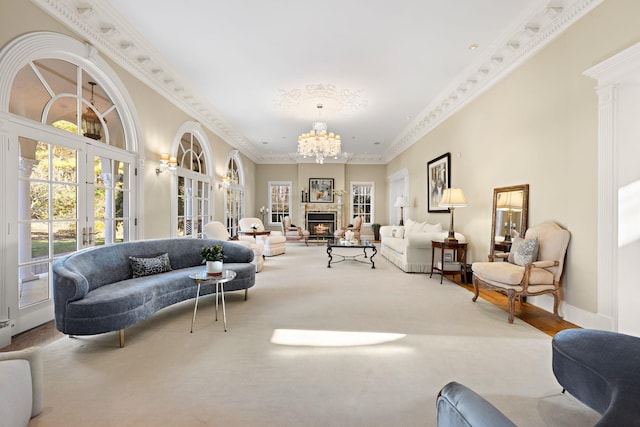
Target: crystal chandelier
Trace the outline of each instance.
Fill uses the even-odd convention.
[[[341,152],[341,139],[339,135],[335,135],[332,132],[327,134],[327,123],[318,121],[313,123],[312,130],[308,133],[300,135],[298,139],[298,154],[305,158],[310,157],[315,157],[316,163],[323,164],[325,158],[332,157],[336,158]],[[324,105],[318,104],[317,106],[319,114]]]

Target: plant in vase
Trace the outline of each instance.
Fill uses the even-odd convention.
[[[223,267],[223,260],[224,256],[223,252],[223,248],[221,244],[216,244],[210,247],[203,247],[201,253],[204,259],[202,263],[206,263],[206,270],[208,275],[216,275],[221,274]]]
[[[381,224],[376,223],[372,223],[371,226],[372,230],[374,234],[374,240],[376,241],[380,241],[380,230]]]

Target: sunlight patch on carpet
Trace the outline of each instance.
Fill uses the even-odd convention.
[[[281,329],[275,329],[272,336],[271,341],[273,344],[293,346],[334,347],[344,347],[361,346],[381,344],[399,340],[405,337],[405,334],[370,332],[334,331],[320,330],[303,330]]]

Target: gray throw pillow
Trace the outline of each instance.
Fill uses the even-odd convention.
[[[133,273],[133,278],[134,278],[157,274],[172,270],[169,258],[168,253],[164,253],[155,257],[135,257],[131,256],[129,257],[130,263]]]
[[[530,239],[524,239],[517,237],[513,239],[513,241],[510,252],[509,251],[508,261],[516,265],[524,266],[537,260],[538,250],[538,239],[537,237]]]

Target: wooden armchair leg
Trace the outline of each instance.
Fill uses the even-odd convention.
[[[509,323],[513,323],[514,322],[515,310],[515,300],[516,296],[514,291],[510,290],[506,293],[508,294],[508,299],[509,315],[508,319]]]
[[[474,295],[472,299],[472,300],[474,303],[477,299],[479,295],[479,287],[477,281],[477,280],[474,275],[472,281],[474,289]]]

